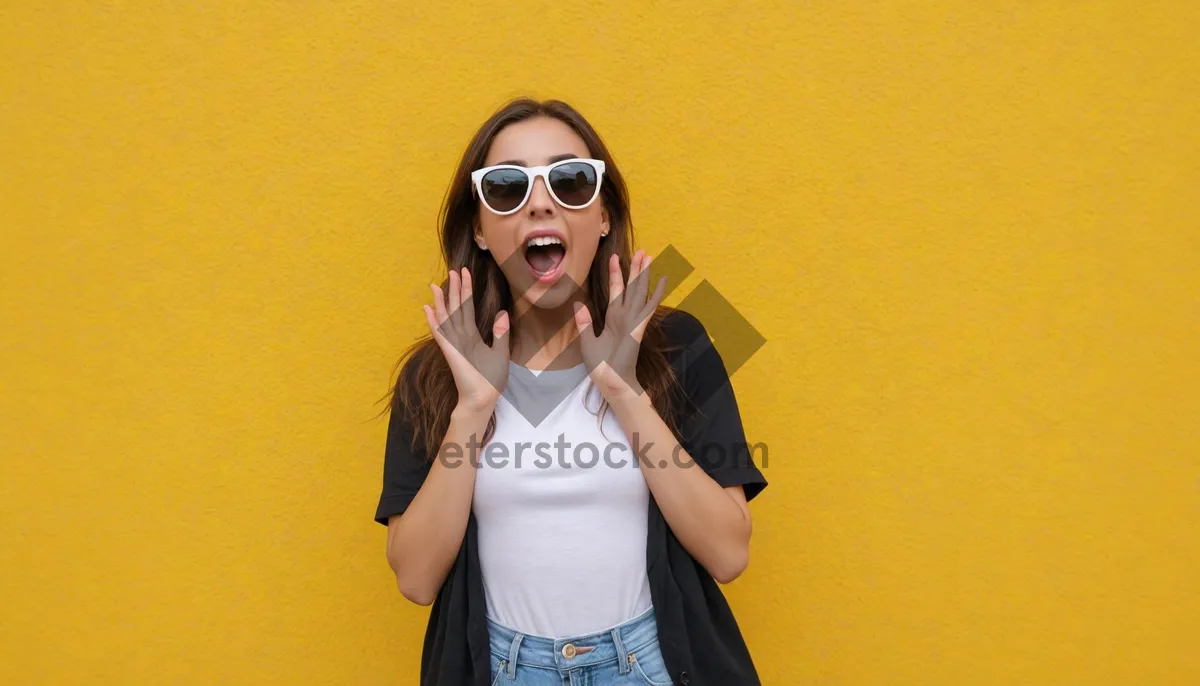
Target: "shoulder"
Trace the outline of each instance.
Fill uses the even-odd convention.
[[[677,309],[662,315],[662,329],[669,346],[677,348],[671,361],[682,381],[682,402],[676,410],[677,424],[680,428],[681,446],[723,487],[742,485],[747,500],[754,498],[767,482],[755,464],[742,422],[741,414],[728,370],[707,329],[697,317],[685,311]]]
[[[701,410],[717,399],[723,407],[734,404],[731,380],[722,358],[712,341],[709,332],[699,318],[687,311],[675,308],[662,308],[666,311],[659,312],[662,340],[662,351],[679,384],[680,400],[675,409],[677,421],[681,426],[690,421],[702,421],[706,413]],[[718,408],[722,413],[726,409]]]
[[[699,318],[687,311],[675,308],[664,308],[660,315],[664,355],[690,394],[695,392],[697,385],[728,384],[728,375],[721,357],[713,343],[709,332]]]
[[[662,307],[660,313],[662,330],[669,347],[685,349],[692,347],[697,341],[708,340],[707,331],[699,319],[692,314],[684,310],[676,308]]]
[[[661,306],[657,315],[661,334],[660,347],[667,361],[673,368],[678,378],[683,379],[686,375],[690,360],[696,359],[698,352],[711,345],[708,333],[701,321],[694,315],[682,309]]]

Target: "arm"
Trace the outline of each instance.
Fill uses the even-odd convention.
[[[475,409],[460,405],[455,409],[438,458],[434,461],[424,482],[403,514],[391,516],[388,520],[387,547],[386,552],[387,560],[396,577],[397,587],[407,599],[422,606],[433,602],[456,557],[464,536],[471,508],[476,471],[472,465],[477,456],[464,453],[463,446],[478,445],[492,411]],[[451,445],[457,450],[447,457],[447,449]]]
[[[747,503],[766,483],[750,459],[740,465],[731,462],[707,468],[697,464],[658,414],[637,379],[635,362],[648,322],[662,298],[666,277],[662,277],[647,303],[649,257],[640,249],[633,257],[627,289],[617,254],[609,258],[609,299],[604,330],[596,335],[588,306],[575,303],[575,319],[589,375],[614,410],[633,447],[646,481],[669,527],[687,550],[718,582],[727,583],[739,576],[748,564],[751,521]],[[696,409],[681,435],[704,456],[707,446],[717,446],[726,461],[737,456],[730,454],[746,444],[728,373],[699,320],[682,312],[681,329],[675,334],[687,343],[685,397]]]
[[[483,342],[475,319],[471,274],[465,267],[449,273],[447,297],[435,284],[431,284],[435,305],[423,307],[432,336],[448,363],[458,392],[458,402],[451,415],[446,435],[432,464],[409,450],[412,436],[402,421],[395,421],[396,433],[387,446],[390,458],[385,465],[385,490],[376,521],[388,513],[387,559],[403,596],[424,606],[433,603],[461,547],[470,515],[480,444],[508,375],[509,353],[509,324],[507,314],[502,310],[493,321],[493,344]],[[391,493],[396,500],[387,501]]]
[[[685,548],[719,583],[730,583],[744,571],[748,563],[752,521],[742,485],[722,487],[681,447],[670,430],[651,404],[648,393],[630,393],[612,397],[609,402],[632,442],[632,446],[644,456],[639,465],[667,523]]]

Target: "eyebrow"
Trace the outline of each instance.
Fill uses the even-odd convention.
[[[563,154],[555,155],[549,158],[548,163],[553,163],[567,159],[578,158],[578,155],[571,153],[565,153]],[[523,160],[505,160],[490,166],[506,165],[527,166]]]

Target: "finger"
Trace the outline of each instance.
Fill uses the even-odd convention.
[[[478,332],[478,327],[476,323],[473,299],[473,285],[471,275],[469,270],[464,266],[461,270],[461,304],[464,322],[468,327],[468,333],[474,334]]]
[[[665,293],[665,285],[668,278],[664,275],[659,277],[655,290],[652,295],[651,299],[647,306],[648,313],[653,313],[661,303]]]
[[[448,343],[447,339],[441,331],[440,326],[436,319],[434,309],[428,305],[423,305],[422,308],[426,316],[427,323],[432,334],[440,345]]]
[[[590,340],[595,338],[590,310],[584,303],[578,302],[574,302],[574,317],[578,332],[581,339]]]
[[[507,351],[509,350],[509,341],[508,334],[510,330],[511,324],[509,320],[507,311],[501,310],[496,316],[493,325],[493,339],[492,348]]]
[[[447,315],[445,300],[441,288],[435,284],[431,284],[431,288],[434,300],[433,309],[436,316],[436,321],[439,326],[446,321]]]
[[[632,297],[631,302],[636,311],[640,311],[646,303],[650,273],[649,275],[650,256],[643,253],[636,275],[632,279],[632,284],[630,290]]]
[[[449,273],[449,285],[448,314],[452,317],[458,312],[461,304],[460,295],[460,291],[459,274],[457,270],[451,270]]]
[[[641,272],[643,267],[642,263],[645,254],[643,250],[640,249],[635,252],[631,262],[630,273],[630,282]]]
[[[618,255],[615,253],[609,258],[609,297],[610,309],[613,304],[620,303],[623,290],[624,290],[623,277]]]
[[[649,302],[641,315],[638,323],[631,334],[636,341],[641,342],[649,320],[653,315],[660,303],[664,295],[665,291],[666,275],[659,278],[654,292]]]

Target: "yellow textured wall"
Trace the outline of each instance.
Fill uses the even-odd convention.
[[[752,567],[727,590],[767,685],[1179,685],[1200,683],[1200,295],[1200,4],[1193,2],[532,3],[276,2],[148,3],[5,2],[0,15],[0,684],[414,684],[427,609],[407,604],[393,586],[383,555],[385,529],[373,523],[386,425],[372,419],[398,353],[424,327],[420,309],[436,271],[434,217],[452,168],[475,126],[510,95],[566,98],[596,122],[629,179],[641,244],[653,253],[672,243],[698,268],[672,301],[706,278],[760,329],[769,342],[734,378],[751,438],[769,443],[771,486],[758,501]]]

